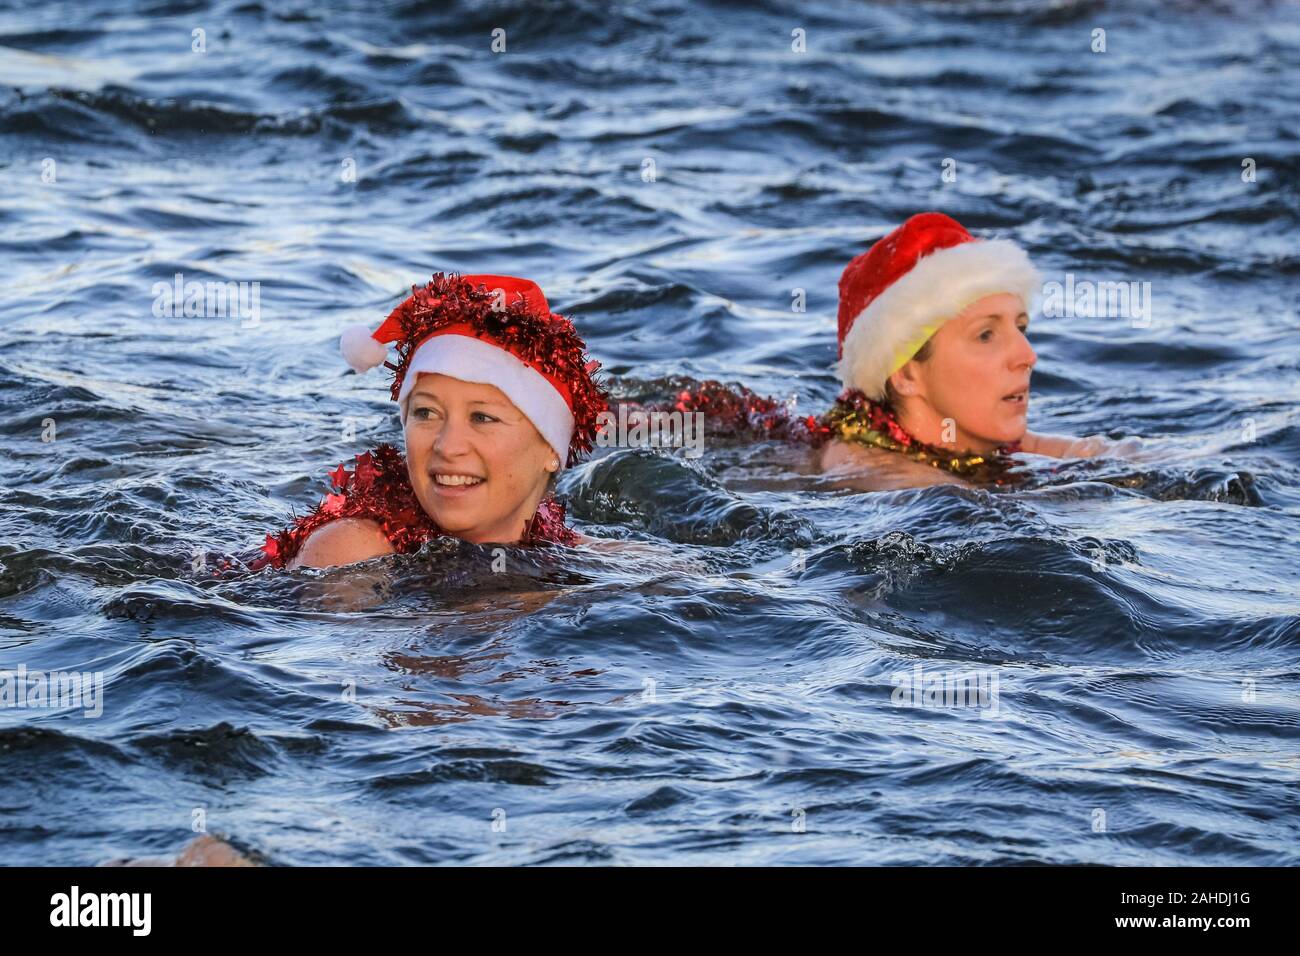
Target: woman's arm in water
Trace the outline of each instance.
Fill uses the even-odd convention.
[[[713,573],[706,563],[664,544],[642,541],[595,537],[579,533],[577,548],[615,560],[622,569],[634,569],[633,573],[648,576],[660,574],[695,574],[703,576]]]
[[[1085,458],[1101,456],[1114,457],[1129,457],[1140,449],[1140,444],[1137,438],[1127,438],[1118,442],[1109,440],[1101,436],[1091,436],[1079,439],[1074,439],[1067,436],[1043,435],[1027,432],[1019,445],[1025,453],[1064,459],[1071,458]]]
[[[349,564],[391,553],[395,551],[377,523],[368,519],[348,518],[332,521],[320,527],[308,537],[295,557],[288,565],[289,570],[302,566],[322,568]]]
[[[102,865],[116,867],[164,867],[168,866],[183,867],[250,867],[259,865],[222,840],[205,834],[194,839],[182,849],[174,860],[154,857],[129,858],[109,861]]]

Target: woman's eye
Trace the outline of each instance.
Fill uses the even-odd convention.
[[[990,341],[993,336],[993,329],[986,329],[979,334],[979,341],[986,342]]]
[[[486,423],[495,422],[500,420],[492,416],[482,412],[475,412],[472,416],[475,421],[481,423]]]
[[[419,420],[427,420],[433,411],[430,407],[421,406],[413,410],[412,415]]]

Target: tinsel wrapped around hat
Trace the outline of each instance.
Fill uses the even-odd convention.
[[[436,274],[425,287],[413,286],[412,293],[373,331],[362,325],[348,327],[341,336],[341,353],[350,366],[360,374],[382,363],[396,373],[390,390],[405,425],[408,397],[420,373],[439,373],[468,382],[495,385],[530,420],[544,440],[555,450],[562,467],[570,465],[594,446],[598,415],[608,407],[605,393],[593,377],[600,364],[587,358],[584,343],[568,318],[551,312],[541,289],[532,281],[512,276]],[[397,362],[387,362],[389,344],[396,346]]]

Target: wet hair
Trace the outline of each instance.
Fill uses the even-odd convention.
[[[891,381],[887,378],[885,384],[885,401],[894,409],[898,409],[900,396],[894,388]],[[933,337],[926,341],[911,359],[920,362],[926,361],[932,353]]]

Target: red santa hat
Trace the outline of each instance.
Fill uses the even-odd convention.
[[[529,280],[510,276],[480,275],[459,276],[437,273],[425,287],[412,286],[412,293],[373,332],[363,325],[348,327],[341,336],[341,353],[358,374],[382,363],[396,372],[391,391],[405,425],[408,397],[421,373],[439,373],[469,382],[495,385],[526,416],[556,453],[563,468],[591,449],[597,432],[597,416],[608,407],[604,389],[592,377],[600,363],[587,360],[585,345],[568,318],[552,313],[540,288]],[[398,364],[385,362],[389,342],[396,344]]]
[[[960,223],[943,213],[927,212],[913,216],[847,265],[839,282],[838,341],[838,373],[845,388],[856,388],[875,400],[883,399],[887,378],[912,358],[941,326],[972,303],[990,294],[1011,293],[1021,296],[1027,312],[1041,280],[1024,250],[1010,240],[980,240],[971,235]]]

